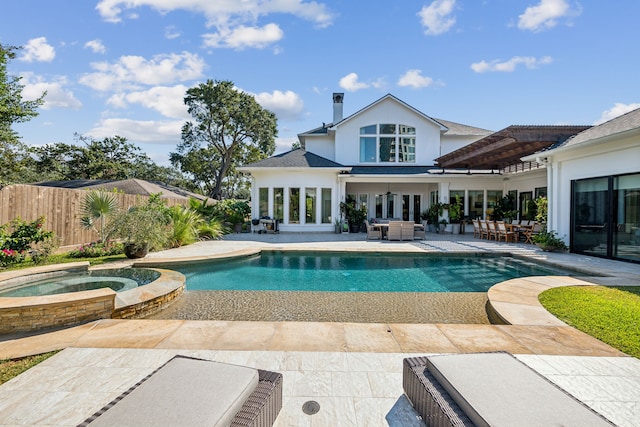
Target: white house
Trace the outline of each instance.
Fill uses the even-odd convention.
[[[558,171],[585,168],[591,171],[598,170],[592,165],[577,166],[566,162],[575,157],[571,147],[581,146],[590,153],[589,143],[579,143],[593,129],[588,126],[511,126],[496,132],[431,117],[389,94],[348,116],[343,118],[344,93],[333,93],[333,122],[297,135],[302,147],[240,168],[252,181],[252,218],[278,218],[280,231],[333,231],[335,219],[340,219],[340,202],[355,200],[361,209],[366,209],[368,218],[397,218],[419,222],[421,213],[436,201],[447,203],[455,196],[461,197],[465,217],[484,218],[491,213],[495,203],[507,194],[513,195],[521,216],[526,217],[530,199],[550,193],[551,227],[557,228],[561,235],[569,230],[568,205],[563,210],[555,211],[552,206],[560,200],[570,203],[570,182]],[[611,170],[605,174],[636,173],[640,171],[637,140],[630,136],[627,142],[611,142],[616,147],[627,144],[629,151],[594,152],[596,159],[602,154]],[[625,166],[612,168],[618,155]],[[639,201],[635,198],[636,214]],[[545,153],[542,158],[534,153]]]

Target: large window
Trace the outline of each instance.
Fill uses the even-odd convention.
[[[309,224],[316,223],[316,188],[305,188],[305,223]]]
[[[289,224],[300,224],[300,188],[289,188]]]
[[[473,219],[484,218],[483,208],[484,204],[484,190],[469,190],[468,193],[469,216]]]
[[[332,190],[329,188],[322,188],[321,193],[321,223],[331,223],[332,221],[331,215],[332,209]]]
[[[632,175],[613,176],[579,180],[572,182],[572,234],[571,245],[574,252],[636,262],[640,262],[640,174],[630,174]]]
[[[261,218],[267,216],[268,216],[268,200],[269,188],[265,187],[261,187],[260,189],[259,187],[259,213],[258,217]]]
[[[277,219],[281,221],[284,219],[284,189],[281,187],[274,188],[273,211],[274,219]]]
[[[367,163],[415,163],[416,159],[416,141],[415,137],[416,131],[415,127],[401,124],[384,123],[382,124],[365,126],[360,128],[360,162]]]

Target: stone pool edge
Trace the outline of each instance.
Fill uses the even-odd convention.
[[[151,283],[126,291],[118,293],[108,288],[33,297],[0,297],[0,334],[35,332],[50,328],[71,326],[103,319],[129,319],[147,316],[160,310],[184,292],[186,279],[181,273],[171,270],[155,269],[161,273],[160,277]],[[0,284],[9,281],[14,283],[23,277],[34,276],[42,277],[60,271],[88,271],[90,262],[77,262],[79,263],[55,264],[0,273]]]

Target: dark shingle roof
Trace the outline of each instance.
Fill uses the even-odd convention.
[[[589,141],[607,137],[613,135],[640,128],[640,108],[638,108],[601,124],[592,127],[581,132],[555,147],[554,148],[575,146],[583,143]]]
[[[300,148],[301,149],[295,149],[245,166],[245,168],[281,168],[285,167],[292,168],[340,168],[345,167],[340,164]]]
[[[486,129],[480,128],[441,119],[433,118],[438,122],[449,129],[445,132],[446,135],[465,136],[485,136],[494,132]]]

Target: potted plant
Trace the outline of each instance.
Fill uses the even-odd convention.
[[[215,206],[215,214],[231,226],[233,227],[234,232],[238,233],[242,231],[242,226],[250,215],[251,213],[251,208],[248,202],[243,200],[228,199],[218,202]]]
[[[429,230],[437,232],[439,231],[439,220],[444,210],[444,204],[439,202],[435,202],[428,208],[426,216],[428,225],[429,225]]]
[[[367,216],[366,208],[363,205],[359,210],[356,206],[355,201],[350,200],[347,202],[341,202],[341,210],[344,215],[346,219],[351,233],[358,233]]]
[[[448,222],[446,219],[442,218],[439,222],[439,226],[438,231],[440,233],[444,233],[446,229]]]
[[[164,247],[169,235],[169,230],[170,218],[168,209],[164,205],[159,198],[155,198],[154,194],[145,205],[132,207],[127,210],[119,211],[115,216],[111,225],[113,228],[113,235],[123,240],[125,255],[129,258],[142,258],[151,250],[156,250]]]
[[[460,234],[460,224],[462,217],[462,204],[459,195],[454,195],[454,202],[448,205],[448,210],[449,222],[451,223],[452,233],[455,234]]]
[[[335,231],[336,234],[340,234],[342,231],[342,222],[340,218],[336,218],[334,221],[334,225]]]
[[[532,242],[542,249],[543,251],[552,252],[565,252],[568,248],[562,239],[558,237],[555,231],[550,231],[542,230],[541,232],[531,237]]]

